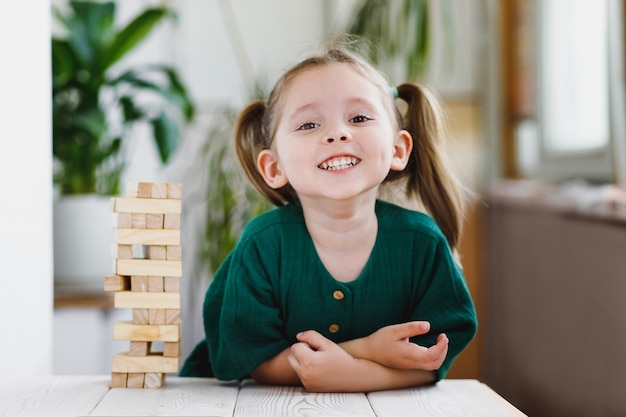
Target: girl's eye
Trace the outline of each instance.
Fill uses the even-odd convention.
[[[313,129],[318,126],[316,123],[311,122],[307,122],[300,125],[297,130],[306,130]]]
[[[364,115],[360,115],[356,116],[351,119],[350,118],[350,122],[355,123],[362,123],[371,120],[368,116]]]

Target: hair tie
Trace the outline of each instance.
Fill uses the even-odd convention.
[[[393,98],[396,99],[398,98],[398,91],[397,87],[390,87],[389,91]]]

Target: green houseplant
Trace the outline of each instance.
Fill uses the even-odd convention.
[[[369,42],[360,45],[361,53],[390,77],[392,82],[415,81],[423,81],[429,68],[429,62],[433,40],[433,19],[440,19],[443,29],[443,46],[451,52],[454,26],[453,21],[454,2],[450,0],[399,0],[390,2],[386,0],[365,0],[358,3],[347,28],[347,32]]]
[[[59,195],[54,204],[54,275],[56,284],[101,287],[102,277],[112,272],[109,248],[111,238],[109,197],[120,192],[120,183],[127,159],[125,154],[135,126],[144,124],[148,126],[162,162],[166,163],[177,147],[184,125],[194,116],[194,107],[175,70],[169,66],[156,64],[135,65],[129,68],[116,65],[152,33],[158,24],[175,16],[165,7],[146,8],[121,29],[115,26],[116,6],[114,1],[101,2],[72,0],[62,9],[53,7],[52,12],[64,33],[51,39],[53,89],[52,93],[53,105],[52,129],[53,133],[54,181]]]
[[[105,195],[118,194],[125,163],[124,152],[131,127],[138,122],[149,123],[161,162],[166,163],[178,145],[182,125],[193,118],[194,107],[175,70],[165,65],[140,65],[115,74],[114,65],[130,52],[149,35],[158,23],[173,16],[167,8],[148,8],[122,28],[115,28],[115,2],[74,1],[69,2],[69,11],[65,14],[53,7],[53,15],[66,31],[65,37],[52,37],[53,103],[53,152],[56,164],[55,181],[62,195],[99,193]]]

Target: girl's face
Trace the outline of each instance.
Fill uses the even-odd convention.
[[[277,189],[288,183],[295,189],[301,202],[305,203],[308,198],[338,200],[352,199],[364,194],[377,195],[378,188],[390,170],[402,170],[406,165],[413,142],[408,132],[394,130],[389,112],[385,109],[380,90],[371,82],[359,74],[351,65],[338,63],[325,67],[318,67],[304,71],[292,79],[286,87],[280,104],[278,120],[272,148],[261,152],[258,158],[258,166],[268,185]]]

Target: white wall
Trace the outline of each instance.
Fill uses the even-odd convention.
[[[0,261],[1,268],[0,313],[2,319],[2,336],[0,344],[0,375],[42,375],[51,373],[53,280],[52,275],[52,215],[50,69],[50,41],[49,30],[50,10],[48,2],[25,2],[9,0],[0,0],[0,112],[2,161],[0,168]]]

